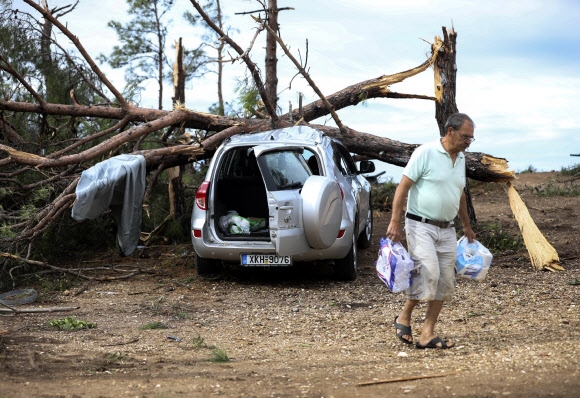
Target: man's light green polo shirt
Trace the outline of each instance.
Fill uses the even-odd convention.
[[[453,165],[450,155],[443,148],[440,139],[438,141],[422,145],[414,151],[408,163],[404,169],[403,174],[415,182],[408,193],[407,206],[407,212],[433,220],[446,221],[451,221],[457,216],[461,197],[466,182],[465,159],[464,153],[460,151]]]

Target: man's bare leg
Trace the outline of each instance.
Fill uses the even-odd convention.
[[[396,322],[406,326],[410,326],[411,322],[412,313],[415,307],[419,302],[419,300],[414,300],[406,299],[404,306],[401,312],[396,319]],[[413,337],[404,333],[403,338],[404,339],[411,342],[413,341]],[[396,331],[398,333],[402,331],[398,328]]]
[[[437,337],[434,332],[435,323],[436,324],[444,303],[443,301],[429,301],[428,303],[427,310],[424,323],[419,338],[419,344],[423,346],[429,343],[433,338]],[[455,344],[447,340],[447,346],[452,346]],[[441,343],[437,343],[437,346],[441,347]]]

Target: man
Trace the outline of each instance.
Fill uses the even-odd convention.
[[[452,299],[455,281],[455,260],[457,239],[452,220],[459,214],[464,234],[471,243],[476,237],[471,227],[467,211],[467,205],[464,190],[466,180],[464,152],[474,140],[474,122],[465,114],[457,113],[450,116],[444,126],[445,135],[438,141],[422,145],[415,150],[403,172],[403,175],[394,195],[391,221],[387,230],[387,237],[398,243],[402,237],[402,220],[404,204],[406,199],[405,230],[409,254],[416,264],[411,276],[411,285],[407,291],[407,297],[403,309],[394,320],[397,337],[406,344],[413,344],[411,325],[412,312],[420,300],[428,301],[424,324],[415,347],[422,348],[446,349],[454,346],[454,342],[442,340],[433,331],[444,302]]]

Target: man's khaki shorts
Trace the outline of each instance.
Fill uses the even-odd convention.
[[[406,291],[408,299],[431,301],[447,301],[452,299],[455,283],[455,262],[457,246],[456,232],[454,227],[442,228],[418,221],[412,220],[407,218],[405,228],[409,254],[414,261],[415,267],[411,274],[411,286]]]

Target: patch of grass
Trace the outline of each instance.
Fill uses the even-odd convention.
[[[211,349],[211,354],[208,360],[211,362],[229,362],[230,360],[225,349],[219,348],[215,346],[208,346],[204,338],[199,335],[192,339],[192,344],[194,349]]]
[[[75,316],[70,316],[65,318],[59,319],[55,319],[48,322],[48,325],[59,330],[68,331],[77,331],[87,329],[96,328],[97,324],[92,322],[77,320]]]
[[[557,185],[551,182],[542,189],[537,191],[537,195],[547,197],[558,196],[562,196],[575,197],[580,196],[580,188],[574,187],[573,186]]]
[[[475,194],[483,192],[488,192],[488,193],[500,191],[504,189],[504,184],[500,183],[492,182],[485,182],[477,180],[472,179],[468,179],[468,186],[471,193]]]
[[[159,321],[155,321],[146,324],[140,327],[141,330],[149,330],[164,329],[168,329],[168,326],[163,323]]]
[[[212,362],[228,362],[230,361],[229,357],[228,357],[225,349],[215,348],[211,351],[211,355],[209,361]]]
[[[198,275],[196,274],[186,278],[183,282],[184,284],[188,284],[197,280],[198,279]]]
[[[205,342],[204,338],[198,335],[192,339],[192,343],[194,348],[197,349],[205,348],[209,348]]]
[[[126,358],[124,354],[120,352],[117,352],[115,353],[108,354],[106,358],[108,363],[116,363],[121,361]]]
[[[35,286],[40,290],[45,293],[54,292],[63,292],[72,288],[78,285],[78,281],[74,281],[66,277],[46,277],[36,274],[35,275]]]
[[[514,250],[516,251],[524,248],[523,239],[520,233],[515,234],[506,229],[505,227],[498,223],[493,223],[491,224],[478,224],[477,229],[477,239],[494,254],[508,250]]]
[[[580,173],[580,164],[578,164],[568,167],[563,167],[560,172],[561,175],[564,176],[574,176]]]
[[[178,307],[177,306],[173,306],[173,308],[175,312],[175,317],[179,319],[185,320],[186,319],[192,319],[192,316],[186,312],[185,312]]]

